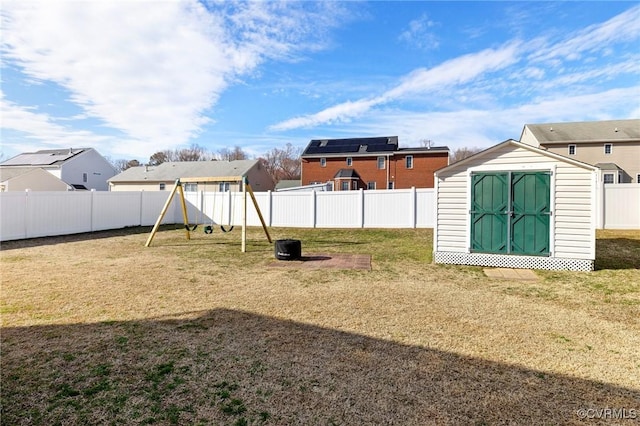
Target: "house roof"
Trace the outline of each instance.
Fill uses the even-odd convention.
[[[50,166],[57,166],[84,152],[93,149],[91,148],[82,148],[76,149],[70,148],[68,149],[62,149],[42,150],[34,152],[24,153],[18,155],[0,163],[0,166],[35,166],[39,167]]]
[[[341,169],[335,174],[334,179],[346,178],[347,179],[359,179],[360,175],[353,169]]]
[[[441,172],[442,172],[459,167],[464,164],[475,160],[480,157],[484,156],[507,145],[513,145],[520,148],[536,152],[539,154],[580,167],[591,170],[596,170],[596,167],[586,163],[579,161],[557,154],[547,151],[549,150],[542,149],[510,139],[495,145],[489,148],[479,152],[464,159],[451,164],[435,171],[436,176]]]
[[[301,185],[301,181],[302,180],[299,179],[295,180],[280,180],[275,186],[275,190],[290,188],[297,187]]]
[[[33,171],[35,169],[32,167],[5,167],[0,164],[0,182],[4,182],[22,175]]]
[[[7,167],[0,165],[0,182],[7,182],[19,177],[30,174],[36,174],[40,180],[46,180],[47,182],[51,182],[56,181],[62,184],[67,185],[67,184],[46,170],[42,168],[37,167],[21,166],[11,166]]]
[[[343,139],[312,139],[302,154],[302,157],[335,156],[366,155],[402,153],[405,154],[435,152],[448,152],[449,148],[445,146],[435,147],[420,147],[398,148],[398,136],[386,136],[382,137],[351,138]]]
[[[449,146],[433,146],[431,147],[412,147],[400,148],[395,152],[402,154],[415,154],[433,152],[439,151],[449,153]]]
[[[236,160],[232,161],[198,161],[166,162],[156,166],[142,166],[132,167],[109,179],[108,182],[142,182],[149,181],[153,182],[174,181],[179,178],[196,177],[212,177],[245,176],[259,161],[257,160]]]
[[[540,144],[567,143],[610,142],[640,141],[640,119],[629,119],[627,120],[619,120],[580,122],[553,123],[535,124],[526,124],[524,128],[528,128]]]
[[[398,149],[398,136],[390,136],[386,137],[374,137],[360,138],[338,139],[312,139],[302,154],[303,156],[326,154],[354,154],[377,153],[385,153],[392,152]]]
[[[622,170],[617,164],[613,163],[596,163],[595,166],[602,170],[612,171],[620,171]]]

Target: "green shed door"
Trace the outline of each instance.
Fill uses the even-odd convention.
[[[508,173],[480,173],[471,175],[471,250],[480,252],[497,253],[507,253],[507,234],[508,226],[506,213],[508,209]]]
[[[496,173],[472,173],[471,178],[471,252],[477,252],[531,255],[548,255],[550,251],[550,172],[498,172]]]
[[[550,174],[542,172],[531,172],[527,173],[513,172],[511,176],[511,186],[512,190],[511,203],[510,232],[510,252],[515,254],[538,255],[548,255],[550,251],[549,241],[550,237]]]

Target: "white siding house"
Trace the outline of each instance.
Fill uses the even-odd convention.
[[[108,190],[107,180],[117,174],[115,168],[101,155],[94,148],[71,148],[69,149],[61,149],[43,150],[20,154],[0,164],[1,169],[28,168],[45,170],[71,187],[75,189],[104,191]]]
[[[192,182],[185,185],[185,192],[215,192],[242,191],[242,179],[247,179],[254,191],[268,191],[274,189],[274,183],[264,166],[257,160],[234,160],[232,161],[189,161],[167,162],[154,166],[142,166],[132,167],[109,179],[110,191],[170,191],[177,179],[201,177],[229,178],[229,180],[217,182]]]
[[[546,269],[592,270],[595,258],[596,196],[596,167],[583,163],[513,140],[508,140],[468,158],[436,171],[436,217],[434,235],[434,262],[487,266]]]

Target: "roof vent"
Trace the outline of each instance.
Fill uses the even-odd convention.
[[[328,144],[328,140],[321,140],[320,143],[319,147],[320,145],[320,147],[324,147]]]
[[[550,127],[549,130],[550,131],[552,132],[553,131],[553,127]]]
[[[619,131],[617,127],[614,129],[614,132],[618,132]]]

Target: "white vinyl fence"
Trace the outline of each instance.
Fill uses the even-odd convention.
[[[138,226],[150,226],[154,224],[168,196],[169,191],[109,192],[27,192],[0,192],[0,241],[79,233]],[[259,192],[254,194],[266,223],[271,227],[336,228],[430,228],[434,226],[435,198],[434,189],[413,189],[324,192]],[[597,198],[599,205],[597,222],[598,228],[615,229],[640,229],[640,184],[618,184],[601,187]],[[186,192],[190,224],[237,225],[242,224],[243,193],[192,193]],[[183,219],[178,196],[175,196],[162,224],[182,223]],[[249,197],[247,197],[247,226],[260,226],[259,218]]]

